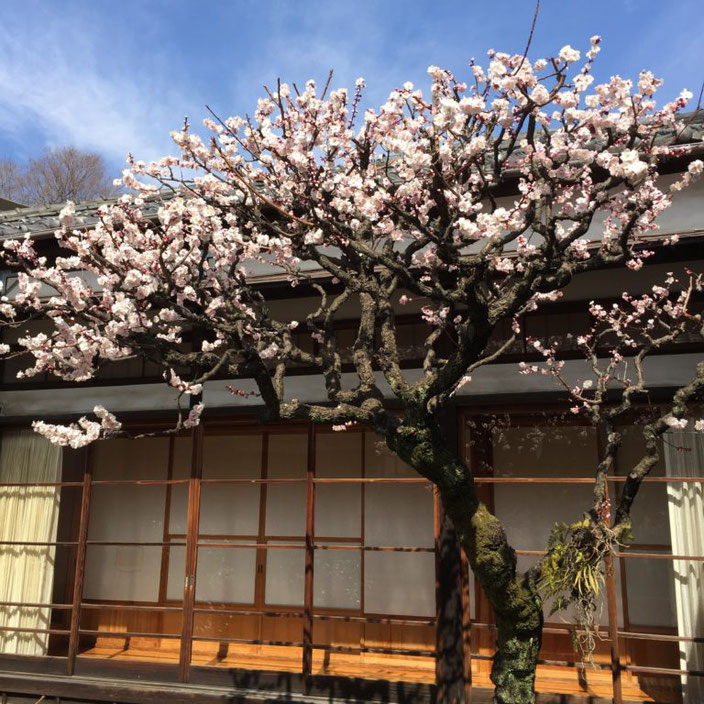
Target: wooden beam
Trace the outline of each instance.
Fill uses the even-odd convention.
[[[463,643],[462,623],[463,619],[462,602],[461,555],[453,525],[443,508],[439,493],[434,489],[434,530],[436,585],[436,696],[435,700],[437,704],[457,704],[465,700],[465,657]],[[456,422],[453,409],[449,409],[443,421],[444,428],[449,442],[457,443]]]
[[[86,548],[90,513],[91,491],[92,476],[93,472],[90,456],[90,451],[86,451],[86,461],[82,488],[78,540],[74,577],[74,583],[66,669],[67,675],[73,675],[75,668],[75,664],[79,643],[79,633],[81,614],[81,607],[85,570]]]
[[[311,422],[308,427],[306,506],[305,568],[303,626],[302,672],[305,692],[309,692],[312,672],[313,629],[314,625],[313,612],[314,585],[314,555],[315,485],[315,428]]]
[[[610,641],[610,649],[613,695],[613,704],[622,704],[623,700],[620,655],[620,650],[618,630],[618,618],[616,592],[614,573],[614,562],[612,554],[607,554],[605,561],[606,575],[607,606],[609,626],[608,626]]]
[[[441,501],[436,498],[436,623],[436,704],[455,704],[464,700],[465,692],[465,659],[463,633],[461,562],[460,552],[452,524],[443,511]]]
[[[179,680],[186,683],[189,678],[192,644],[197,565],[197,558],[200,506],[200,481],[202,474],[203,437],[203,421],[193,431],[192,456],[187,508],[187,524],[186,555],[182,625],[179,661]]]

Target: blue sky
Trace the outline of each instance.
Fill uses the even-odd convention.
[[[0,156],[23,160],[49,147],[72,145],[101,152],[117,175],[129,150],[145,161],[173,151],[168,132],[179,127],[185,114],[196,124],[206,115],[206,103],[224,116],[251,111],[264,85],[275,83],[276,78],[303,83],[309,76],[323,81],[330,67],[335,70],[335,85],[353,86],[355,78],[364,75],[368,85],[366,103],[379,104],[390,90],[407,80],[426,86],[426,68],[430,63],[450,68],[461,77],[471,56],[484,60],[488,48],[515,53],[524,49],[533,12],[533,0],[493,0],[211,0],[207,3],[182,0],[1,0],[0,5]],[[591,35],[600,34],[604,41],[597,67],[597,80],[616,73],[630,78],[646,67],[666,80],[661,95],[670,99],[686,86],[697,94],[704,78],[704,8],[699,0],[543,0],[531,52],[533,58],[556,53],[566,43],[584,50]]]

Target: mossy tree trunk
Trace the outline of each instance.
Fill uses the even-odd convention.
[[[467,556],[473,573],[481,585],[496,615],[497,647],[492,668],[491,679],[495,686],[494,701],[498,704],[532,704],[535,700],[534,683],[543,625],[542,601],[531,573],[521,574],[517,571],[516,553],[510,545],[500,520],[479,500],[471,473],[443,437],[438,427],[428,422],[412,425],[405,421],[394,433],[387,436],[387,443],[399,456],[437,486],[446,513],[452,521],[460,544]]]

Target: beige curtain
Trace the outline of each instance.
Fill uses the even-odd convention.
[[[704,482],[668,482],[668,502],[673,554],[696,556],[704,556]],[[704,637],[704,560],[674,561],[675,591],[679,635],[690,638]],[[673,432],[665,436],[665,455],[667,475],[673,477],[704,477],[704,434]],[[704,643],[681,641],[680,646],[680,669],[704,671]],[[704,700],[704,677],[682,675],[683,704],[701,704]]]
[[[28,486],[0,487],[0,542],[51,542],[56,540],[60,488],[31,486],[36,483],[61,481],[62,450],[31,431],[12,431],[3,433],[0,443],[0,483],[19,483]],[[44,546],[0,545],[0,602],[51,603],[54,566],[55,548]],[[51,614],[49,608],[9,606],[1,606],[0,611],[0,626],[24,629],[38,629],[49,628]],[[0,631],[0,652],[27,655],[45,655],[47,650],[48,634],[17,631]]]

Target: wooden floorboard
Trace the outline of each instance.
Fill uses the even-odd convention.
[[[397,655],[336,653],[314,648],[313,655],[313,675],[352,677],[429,684],[435,683],[435,658]],[[193,649],[192,665],[199,666],[278,672],[299,672],[301,667],[301,648],[281,646],[230,644],[222,648],[201,646]],[[545,693],[610,698],[612,694],[610,671],[586,667],[581,677],[575,667],[539,666],[536,681],[536,691]],[[109,643],[81,652],[80,657],[127,661],[141,661],[178,664],[179,654],[172,640],[165,648],[134,645],[128,648],[116,647],[115,638]],[[626,700],[667,704],[678,704],[681,700],[676,684],[668,688],[668,681],[660,678],[644,682],[632,673],[622,673],[623,693]],[[472,664],[473,686],[491,688],[489,661],[475,659]]]

